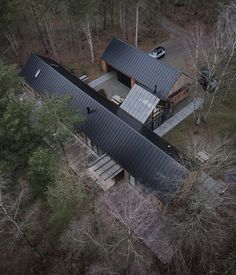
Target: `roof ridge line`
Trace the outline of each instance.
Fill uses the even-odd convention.
[[[142,53],[143,54],[147,54],[149,56],[147,53],[139,48],[136,48],[136,47],[132,45],[128,42],[124,40],[121,40],[121,39],[114,36],[113,37],[110,41],[110,42],[114,39],[118,40],[123,43]],[[183,72],[171,65],[161,61],[162,60],[154,59],[158,62],[162,64],[167,67],[169,67],[175,70],[176,72],[183,73]],[[150,58],[152,58],[151,56]]]

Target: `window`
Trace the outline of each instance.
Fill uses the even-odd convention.
[[[104,152],[101,148],[97,146],[98,154],[100,156],[101,156],[105,153]]]
[[[86,136],[87,141],[87,145],[92,149],[92,143],[90,139]]]
[[[130,174],[129,175],[129,183],[133,186],[135,186],[137,182],[135,178]]]
[[[98,154],[97,145],[93,143],[92,144],[92,150],[97,154]]]
[[[35,78],[37,79],[41,71],[39,68],[35,74]]]

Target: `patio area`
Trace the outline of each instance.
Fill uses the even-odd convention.
[[[117,80],[117,76],[116,72],[108,72],[96,80],[89,83],[89,86],[93,87],[94,89],[98,91],[101,89],[103,89],[107,95],[107,97],[110,101],[114,95],[118,95],[123,98],[125,98],[128,94],[130,90],[130,88],[126,86]]]

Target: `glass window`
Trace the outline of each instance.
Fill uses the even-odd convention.
[[[97,146],[98,151],[98,155],[101,156],[104,154],[103,150],[101,148]]]
[[[134,186],[136,185],[136,180],[130,173],[129,175],[129,183]]]
[[[92,149],[96,154],[98,154],[98,150],[97,145],[96,145],[92,143],[93,146]]]
[[[35,78],[39,78],[38,77],[41,71],[39,68],[35,74]]]
[[[91,140],[87,137],[87,145],[91,148],[92,148],[92,144]]]

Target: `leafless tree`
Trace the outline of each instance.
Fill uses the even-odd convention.
[[[140,3],[141,2],[137,1],[136,6],[136,20],[135,35],[135,46],[137,49],[138,45],[138,37],[139,21],[139,9]]]
[[[147,274],[152,260],[152,255],[145,247],[142,242],[142,238],[141,234],[136,234],[136,231],[140,231],[139,226],[143,230],[152,224],[154,210],[143,196],[139,196],[135,191],[128,188],[115,188],[114,190],[101,196],[96,205],[97,210],[94,215],[84,217],[78,222],[74,222],[67,234],[67,238],[62,241],[63,245],[68,245],[68,237],[72,242],[72,246],[80,251],[84,249],[92,249],[98,253],[100,260],[99,267],[103,270],[104,274],[119,274],[119,270],[124,270],[130,274]],[[94,261],[93,264],[97,265]]]
[[[139,30],[140,18],[139,20],[140,16],[140,8],[145,8],[145,1],[140,0],[136,0],[135,3],[136,7],[135,5],[135,47],[138,48],[138,42]]]
[[[227,252],[230,243],[235,235],[235,227],[236,223],[234,214],[236,209],[235,198],[235,193],[227,191],[222,194],[221,190],[222,186],[215,186],[211,185],[211,189],[204,188],[200,186],[194,186],[189,193],[185,196],[181,202],[181,207],[172,216],[173,223],[169,233],[171,237],[171,245],[173,249],[172,263],[178,274],[209,274],[208,272],[212,271],[211,263],[218,262],[217,257]],[[214,185],[218,185],[217,181]]]
[[[128,30],[127,32],[128,28],[128,22],[127,17],[128,11],[125,1],[123,0],[124,1],[120,1],[120,26],[123,32],[123,36],[126,41],[128,38]]]
[[[234,142],[231,138],[227,137],[213,136],[215,137],[206,137],[198,135],[193,135],[190,139],[186,144],[185,150],[186,154],[188,160],[192,160],[191,162],[183,163],[187,166],[193,171],[198,172],[196,173],[201,174],[205,173],[208,177],[209,176],[217,177],[222,175],[224,171],[234,166],[236,162],[236,152],[234,148]],[[198,156],[201,156],[201,153],[206,154],[206,159],[201,161],[197,160]]]
[[[90,49],[91,57],[91,63],[94,63],[95,59],[94,61],[94,51],[92,35],[91,25],[89,17],[89,15],[86,15],[84,20],[85,21],[81,23],[83,27],[82,26],[83,32],[84,32]]]
[[[231,167],[236,164],[235,152],[232,148],[232,141],[228,139],[223,139],[217,138],[210,140],[205,140],[201,137],[195,137],[187,147],[187,154],[188,164],[185,159],[185,163],[192,171],[192,179],[191,186],[184,193],[179,194],[177,206],[170,215],[172,223],[169,229],[169,234],[171,237],[171,247],[173,248],[172,267],[176,270],[177,274],[208,274],[213,271],[213,266],[220,265],[220,256],[228,254],[230,244],[234,238],[236,225],[235,212],[236,208],[235,191],[227,185],[220,181],[212,178],[211,176],[219,178],[226,168]],[[201,161],[195,160],[199,152],[207,153],[209,158]]]
[[[235,68],[233,68],[232,63],[235,56],[236,46],[236,30],[235,26],[236,14],[236,5],[234,1],[219,15],[216,25],[212,34],[206,34],[203,26],[199,23],[192,27],[188,48],[194,71],[194,85],[193,89],[195,98],[199,96],[203,98],[203,104],[199,110],[199,114],[194,116],[197,122],[206,121],[218,95],[222,96],[224,99],[228,93],[228,89],[235,77]],[[206,85],[204,93],[199,82],[200,76],[201,78],[203,68],[209,72],[207,77],[210,84],[211,80],[216,80],[214,90],[214,92],[211,92],[211,85]]]
[[[22,238],[32,251],[36,253],[39,257],[43,259],[42,255],[35,244],[31,242],[24,229],[24,224],[18,219],[18,215],[23,195],[23,190],[21,190],[17,196],[14,194],[9,194],[6,187],[6,182],[1,176],[0,181],[0,225],[1,231],[0,229],[0,234],[6,234],[11,237],[9,238],[17,239]],[[28,222],[28,219],[25,219],[24,223]]]
[[[59,61],[58,50],[55,42],[54,33],[52,23],[50,19],[46,19],[44,23],[47,36],[48,36],[48,40],[53,52],[54,57],[58,63]]]
[[[85,184],[83,184],[83,178],[82,171],[80,177],[73,173],[72,175],[70,168],[67,165],[59,170],[55,178],[55,183],[52,185],[48,187],[47,194],[49,205],[54,206],[55,202],[55,201],[62,202],[67,202],[65,201],[76,203],[79,207],[79,203],[85,199],[86,197],[86,193]],[[66,185],[64,184],[67,183]]]
[[[14,52],[17,57],[19,53],[18,46],[18,45],[14,32],[9,30],[5,32],[5,36],[7,39],[10,45],[10,46]]]

